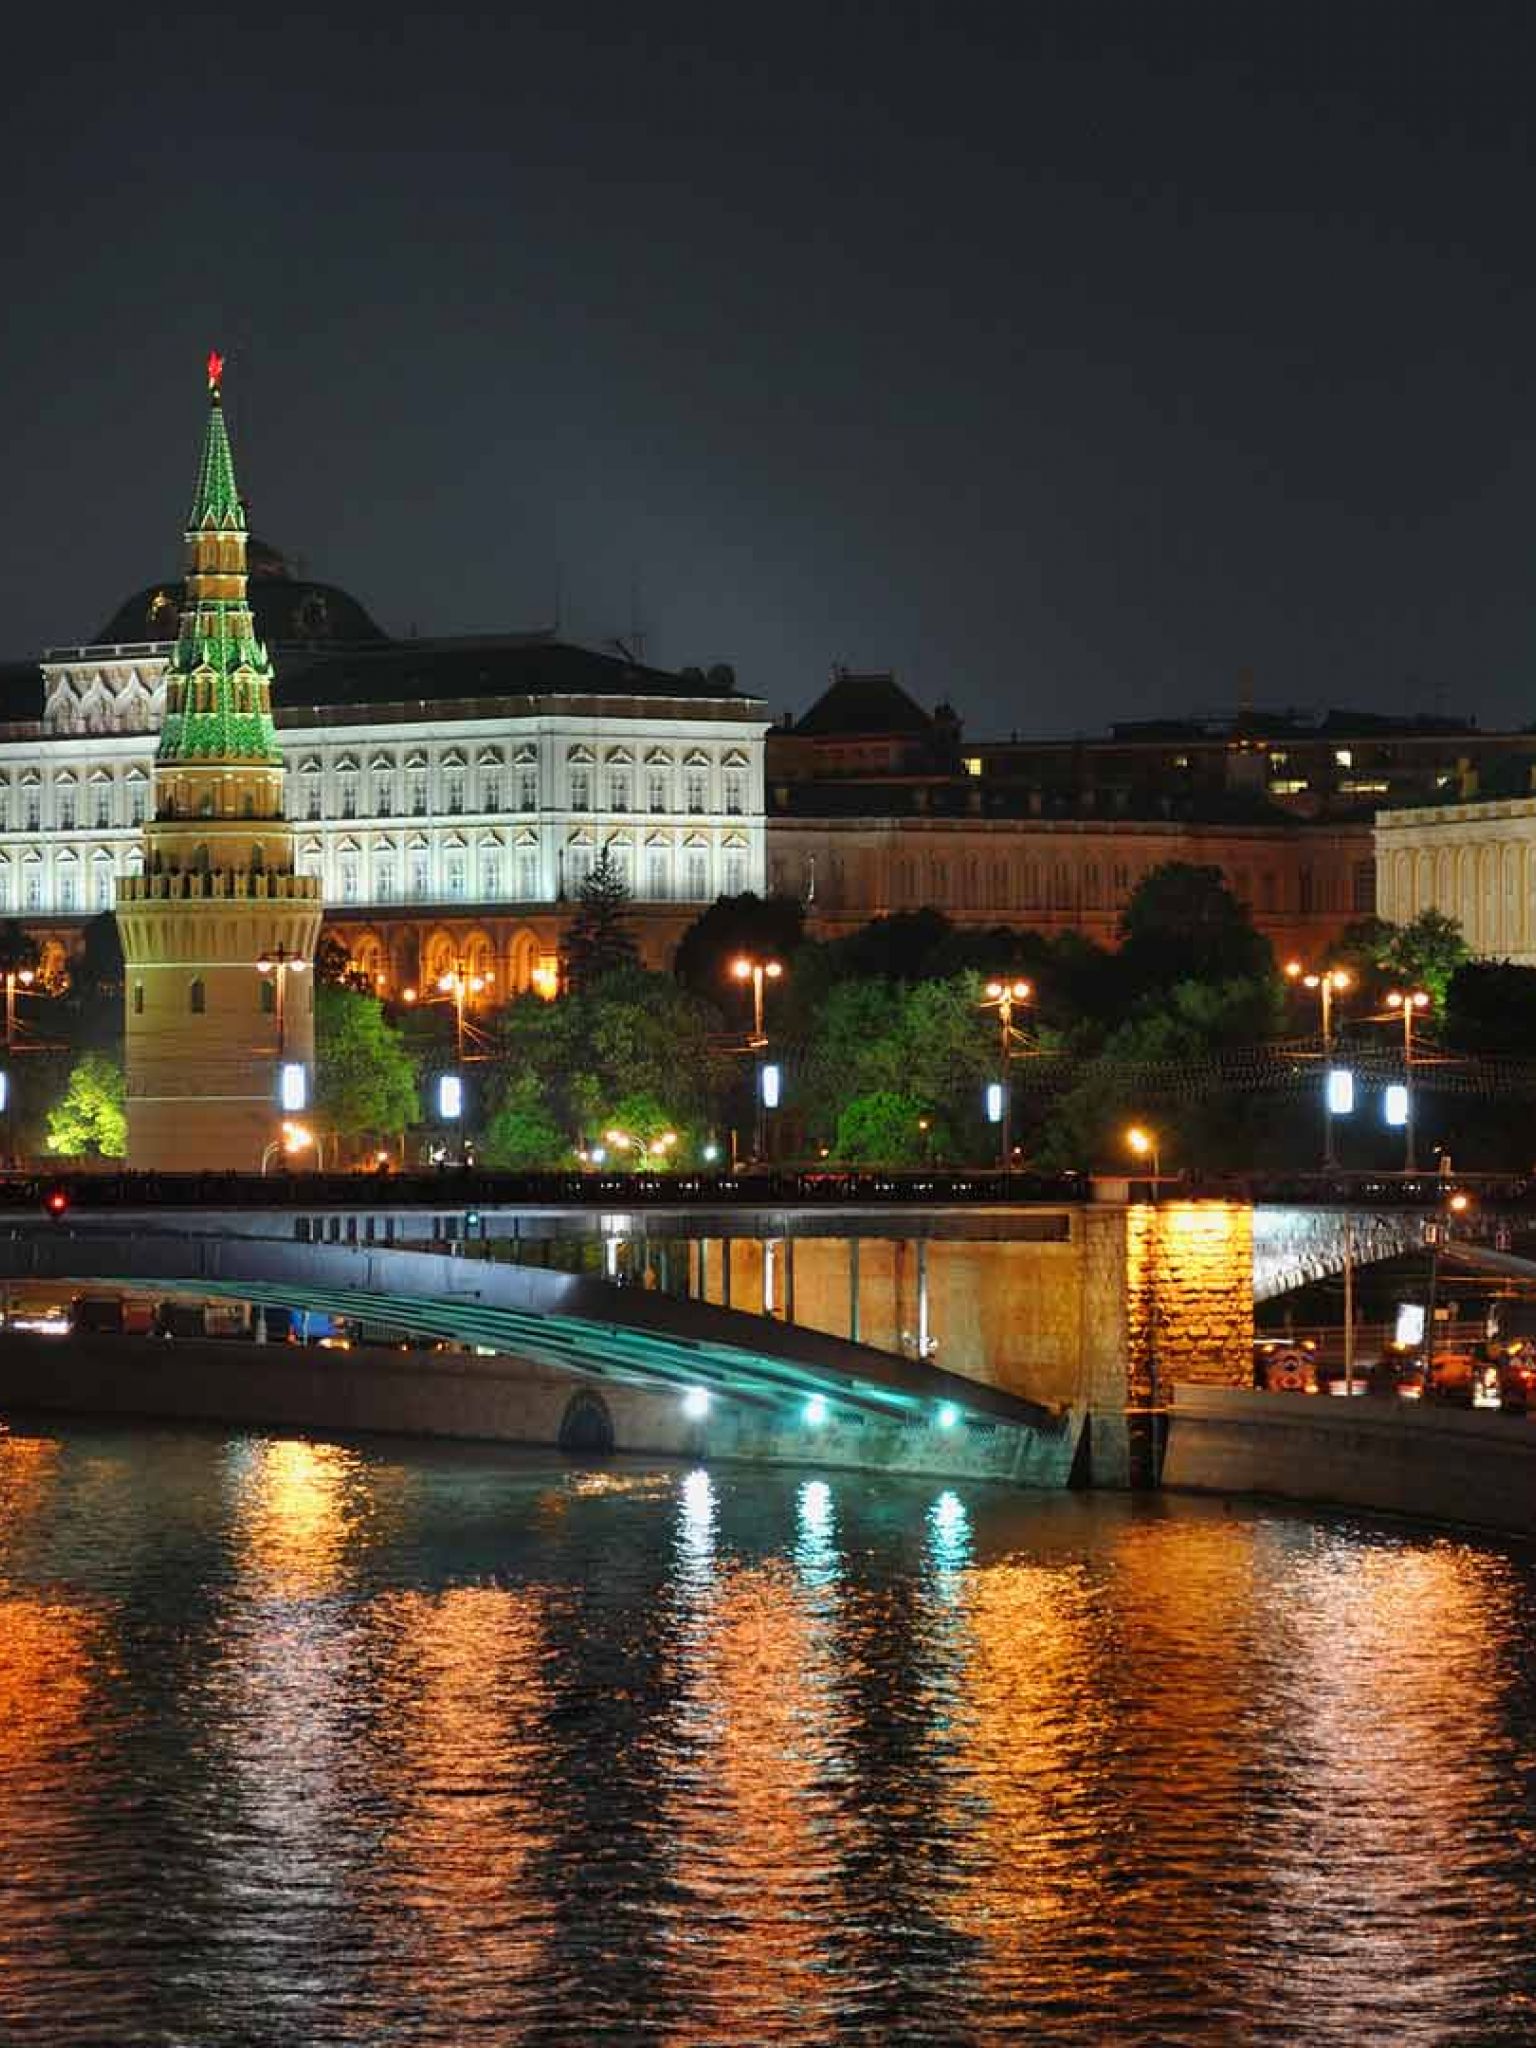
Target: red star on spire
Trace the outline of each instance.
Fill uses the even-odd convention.
[[[216,351],[210,351],[207,361],[208,387],[211,393],[219,396],[224,365],[224,358]]]

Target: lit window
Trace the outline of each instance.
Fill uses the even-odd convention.
[[[1351,748],[1336,748],[1334,757],[1336,765],[1343,768],[1351,768],[1353,764],[1353,753]]]
[[[964,757],[962,764],[966,776],[981,777],[983,770],[982,757]]]

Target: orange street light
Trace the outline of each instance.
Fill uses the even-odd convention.
[[[744,983],[750,981],[753,993],[754,1013],[753,1033],[751,1043],[754,1048],[761,1048],[767,1044],[764,1027],[764,1000],[765,982],[778,980],[783,977],[785,970],[782,963],[776,959],[762,959],[749,955],[741,955],[732,961],[730,971],[732,977]]]
[[[1425,1015],[1432,1006],[1432,996],[1421,987],[1408,990],[1391,990],[1385,999],[1388,1010],[1401,1013],[1404,1033],[1405,1098],[1404,1107],[1404,1171],[1410,1173],[1415,1170],[1414,1123],[1413,1119],[1414,1099],[1412,1076],[1414,1019]]]
[[[1014,1031],[1013,1020],[1014,1010],[1032,1000],[1034,992],[1031,982],[1020,977],[997,977],[985,983],[982,1007],[995,1008],[999,1016],[1001,1071],[1001,1169],[1007,1173],[1011,1164],[1011,1107],[1009,1081],[1009,1064],[1012,1056]]]

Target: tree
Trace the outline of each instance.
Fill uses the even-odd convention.
[[[536,1076],[523,1072],[512,1081],[486,1123],[478,1147],[479,1156],[489,1168],[529,1172],[554,1169],[569,1161],[573,1147],[551,1114]]]
[[[730,991],[730,963],[743,954],[789,962],[804,942],[804,908],[796,899],[780,895],[763,898],[748,892],[732,897],[722,897],[708,907],[684,932],[674,955],[673,970],[678,980],[701,999],[720,1005]]]
[[[314,974],[317,987],[343,988],[366,994],[373,993],[367,974],[353,965],[350,953],[344,941],[333,932],[323,932],[317,944],[314,959]]]
[[[832,1149],[834,1157],[844,1163],[890,1167],[921,1166],[945,1148],[930,1106],[920,1097],[904,1090],[883,1089],[853,1097],[841,1110]]]
[[[1421,986],[1433,996],[1437,1010],[1443,1007],[1453,975],[1472,957],[1458,921],[1439,911],[1429,908],[1405,925],[1385,927],[1376,962],[1389,977],[1408,987]]]
[[[632,894],[606,846],[581,884],[578,894],[579,907],[566,936],[564,947],[564,978],[568,992],[587,993],[609,976],[637,966],[639,952],[627,921]]]
[[[1528,1056],[1536,1041],[1536,969],[1503,962],[1468,962],[1458,969],[1449,983],[1443,1014],[1445,1041],[1456,1051],[1484,1054],[1512,1054]]]
[[[956,937],[952,922],[940,911],[929,907],[878,917],[829,947],[833,969],[839,978],[913,982],[954,969],[934,965]]]
[[[65,1094],[48,1115],[46,1140],[49,1151],[73,1157],[123,1158],[126,1154],[126,1089],[121,1065],[101,1053],[87,1053],[73,1066]]]
[[[400,1031],[386,1019],[380,1000],[348,989],[322,985],[315,991],[316,1069],[316,1109],[330,1127],[348,1138],[397,1136],[420,1115],[415,1072]]]
[[[1046,1120],[1039,1155],[1042,1164],[1067,1170],[1125,1164],[1124,1129],[1151,1116],[1163,1132],[1163,1157],[1201,1165],[1239,1164],[1252,1155],[1285,1160],[1284,1138],[1310,1144],[1291,1105],[1260,1148],[1253,1145],[1253,1124],[1270,1115],[1272,1104],[1222,1082],[1213,1056],[1240,1050],[1273,1036],[1279,1021],[1280,988],[1273,974],[1261,978],[1223,982],[1185,981],[1149,997],[1137,1012],[1108,1035],[1098,1055],[1077,1069],[1073,1084],[1055,1101]]]
[[[1122,940],[1119,962],[1124,982],[1138,995],[1189,980],[1224,982],[1257,979],[1274,971],[1270,943],[1253,927],[1247,911],[1226,885],[1219,867],[1172,861],[1150,870],[1134,891],[1119,921]]]
[[[39,950],[36,940],[19,921],[12,919],[0,919],[0,975],[29,969],[35,971],[39,961]]]

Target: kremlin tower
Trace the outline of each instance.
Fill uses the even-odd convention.
[[[306,1107],[313,1083],[313,958],[321,920],[320,881],[295,873],[293,833],[284,813],[284,769],[271,710],[272,662],[256,635],[247,595],[247,530],[221,404],[222,358],[208,361],[210,411],[186,539],[186,580],[177,644],[166,676],[165,713],[154,763],[152,817],[145,829],[144,873],[120,881],[116,912],[125,958],[128,1165],[138,1170],[258,1170],[286,1115]]]

